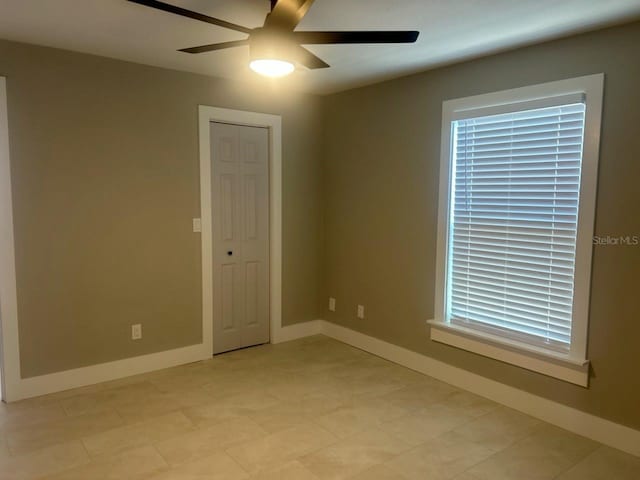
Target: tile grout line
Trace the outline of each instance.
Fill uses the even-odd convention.
[[[250,472],[238,461],[224,449],[220,451],[229,458],[230,458],[232,462],[238,466],[242,471],[246,473],[248,477],[246,478],[251,478],[252,476],[251,472]]]
[[[169,464],[169,463],[160,452],[159,452],[154,443],[150,443],[149,445],[153,450],[160,458],[165,465],[166,468],[162,470],[159,472],[153,472],[148,475],[148,477],[150,477],[159,473],[161,473],[170,472],[173,467],[173,466]]]
[[[605,445],[598,443],[596,448],[586,454],[581,458],[566,468],[553,477],[553,480],[555,480],[559,478],[566,473],[584,461],[589,457],[605,447]]]
[[[305,453],[296,457],[290,458],[288,460],[284,460],[285,463],[296,460],[301,459],[307,456],[314,454],[323,449],[336,444],[336,443],[340,443],[341,439],[321,426],[317,424],[311,419],[312,424],[330,435],[337,440],[327,445],[322,446]],[[268,433],[263,439],[270,436],[298,428],[305,424],[301,424],[285,429],[276,432]],[[275,467],[278,465],[271,465],[257,471],[252,474],[247,471],[250,476],[254,476],[261,472],[273,467]],[[224,450],[226,454],[228,449],[234,448],[241,445],[235,445]],[[248,443],[256,439],[250,440],[243,443]],[[231,454],[228,453],[229,456],[233,458]]]

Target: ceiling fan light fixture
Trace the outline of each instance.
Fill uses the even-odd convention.
[[[296,45],[291,34],[277,31],[270,29],[255,29],[249,40],[250,58],[249,65],[251,69],[261,75],[273,78],[278,78],[286,76],[290,74],[295,70],[297,61],[295,49]]]
[[[295,69],[295,65],[292,63],[286,60],[271,58],[266,58],[262,59],[255,59],[251,60],[249,66],[255,72],[261,75],[273,78],[280,78],[291,74]]]

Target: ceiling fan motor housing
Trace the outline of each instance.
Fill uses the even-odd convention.
[[[274,58],[288,61],[294,64],[300,62],[295,49],[298,45],[292,32],[265,28],[258,28],[253,30],[249,38],[250,56],[250,60],[274,59]]]

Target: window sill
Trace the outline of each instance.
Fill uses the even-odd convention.
[[[584,387],[588,387],[589,375],[589,362],[571,359],[562,355],[538,349],[516,342],[485,334],[466,328],[434,320],[427,321],[431,326],[431,340],[442,343],[514,365]]]

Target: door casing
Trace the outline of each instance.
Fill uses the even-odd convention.
[[[281,342],[282,318],[282,125],[281,117],[277,115],[220,108],[200,105],[199,110],[200,172],[201,222],[202,294],[203,343],[207,352],[213,353],[213,254],[212,208],[211,197],[212,190],[211,179],[211,156],[210,122],[217,122],[268,128],[269,134],[269,306],[270,343]]]
[[[6,83],[6,77],[0,77],[0,266],[0,331],[0,387],[2,399],[6,401],[13,400],[19,387],[21,377],[20,370],[20,353],[19,348],[15,258],[13,218],[11,178]]]

